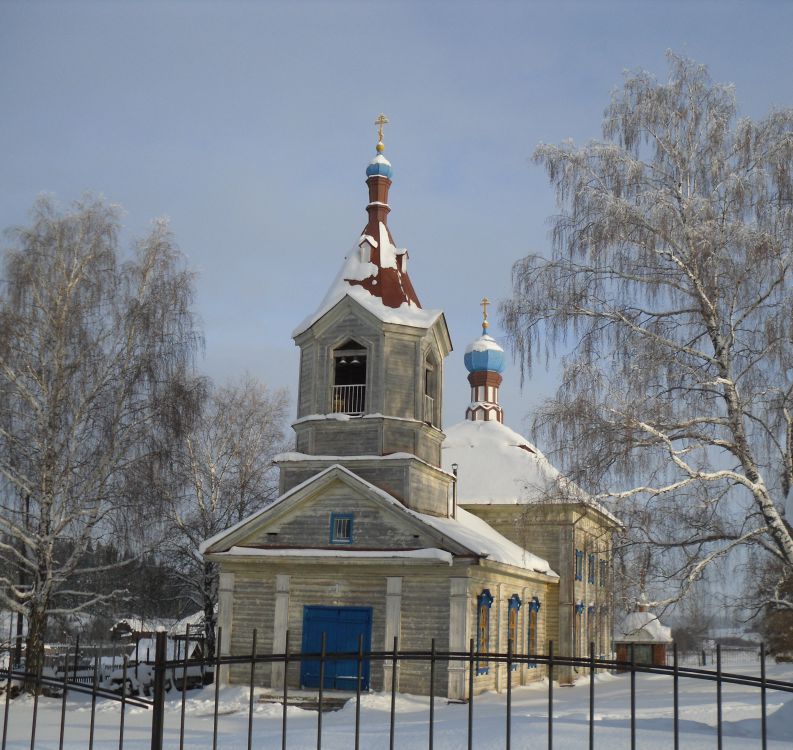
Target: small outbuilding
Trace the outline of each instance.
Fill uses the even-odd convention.
[[[671,628],[662,624],[657,614],[649,610],[646,600],[642,598],[635,611],[627,615],[618,626],[615,632],[614,642],[618,661],[630,662],[632,657],[631,652],[631,646],[636,665],[665,666],[667,662],[667,650],[669,645],[673,643]]]

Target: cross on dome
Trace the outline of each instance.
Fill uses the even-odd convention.
[[[383,129],[384,125],[389,123],[389,119],[381,112],[375,121],[374,124],[378,126],[378,142],[376,148],[380,154],[384,150],[383,137]]]
[[[481,301],[481,305],[483,310],[483,317],[482,330],[483,334],[487,334],[487,328],[489,327],[488,318],[487,308],[490,303],[489,299],[485,296]]]

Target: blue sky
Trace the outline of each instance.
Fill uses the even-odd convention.
[[[394,166],[390,224],[397,244],[409,248],[411,277],[424,307],[445,309],[455,349],[446,366],[446,425],[462,418],[469,395],[461,357],[466,344],[478,334],[480,297],[498,300],[509,293],[511,264],[529,251],[546,251],[554,196],[542,171],[529,162],[536,143],[598,138],[603,109],[626,69],[644,68],[666,76],[665,50],[672,48],[710,66],[714,80],[734,83],[743,113],[757,118],[774,106],[793,106],[793,3],[783,2],[362,2],[0,2],[0,228],[23,224],[38,193],[51,193],[65,205],[89,190],[123,206],[129,238],[143,233],[153,217],[168,216],[179,244],[199,274],[197,304],[207,337],[202,369],[220,381],[247,371],[273,386],[296,386],[297,354],[290,332],[316,307],[365,223],[364,168],[375,152],[374,118],[383,110],[392,121],[386,130],[386,154]],[[537,400],[552,392],[557,372],[537,370],[520,391],[516,364],[506,371],[502,397],[508,423],[520,429]]]

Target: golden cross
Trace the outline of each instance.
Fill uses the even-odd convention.
[[[373,124],[378,125],[378,139],[381,143],[383,139],[383,126],[389,122],[388,118],[382,113],[378,117]]]
[[[484,297],[480,303],[482,307],[483,311],[483,329],[488,329],[489,325],[487,321],[488,316],[487,312],[487,308],[489,304],[491,304],[487,297]]]

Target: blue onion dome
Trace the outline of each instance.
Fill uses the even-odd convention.
[[[389,161],[384,157],[383,152],[385,147],[382,141],[382,125],[381,123],[380,138],[376,146],[377,154],[369,164],[366,170],[367,177],[376,176],[383,176],[390,179],[392,175],[392,167]],[[388,120],[381,115],[385,122]]]
[[[390,162],[379,152],[367,167],[366,172],[367,177],[376,176],[383,176],[390,179],[393,171]]]
[[[493,337],[483,332],[483,335],[468,345],[464,355],[464,364],[469,372],[491,371],[501,374],[504,369],[504,351]]]

